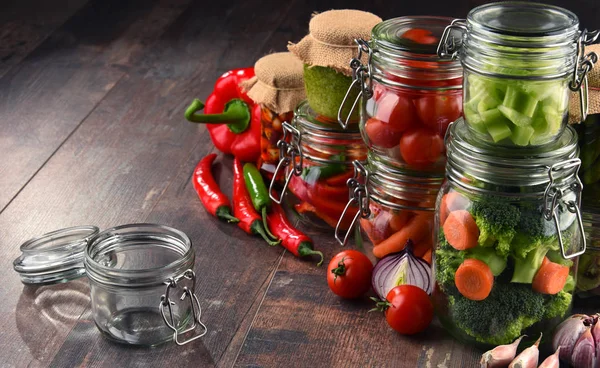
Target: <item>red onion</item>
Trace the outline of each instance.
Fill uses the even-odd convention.
[[[380,260],[376,265],[373,271],[372,282],[372,286],[379,298],[384,299],[390,290],[396,286],[405,284],[417,286],[429,294],[431,294],[433,286],[431,275],[431,268],[429,264],[422,259],[415,256],[412,251],[413,244],[411,240],[408,240],[404,250],[397,253],[390,254]]]

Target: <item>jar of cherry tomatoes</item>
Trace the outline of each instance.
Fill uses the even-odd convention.
[[[506,146],[538,146],[546,144],[560,137],[567,123],[569,91],[580,91],[580,101],[583,121],[587,113],[587,74],[599,57],[593,52],[586,55],[585,46],[593,43],[598,37],[598,32],[579,31],[579,21],[575,14],[563,8],[532,2],[500,2],[482,5],[471,10],[465,20],[457,19],[448,27],[439,47],[440,56],[461,60],[465,72],[464,85],[464,113],[468,128],[480,139]],[[450,33],[458,31],[464,34],[460,37],[454,37]]]
[[[380,23],[373,28],[370,42],[358,40],[359,56],[351,62],[354,69],[355,80],[350,89],[360,88],[361,92],[355,101],[344,101],[340,107],[340,111],[348,104],[361,105],[360,128],[363,138],[371,151],[386,165],[407,170],[437,172],[443,172],[445,163],[445,150],[443,138],[449,124],[462,115],[462,69],[459,62],[440,58],[437,54],[437,44],[445,28],[451,23],[451,18],[425,16],[393,18]],[[366,66],[360,62],[360,57],[365,53],[369,56]],[[343,127],[347,122],[339,120]]]
[[[441,322],[456,338],[482,348],[509,343],[526,334],[529,346],[543,333],[544,338],[550,339],[552,330],[570,311],[576,281],[578,258],[586,249],[582,216],[580,210],[582,184],[577,175],[581,162],[578,157],[577,137],[574,129],[568,126],[558,140],[540,147],[525,147],[518,150],[483,141],[471,133],[463,119],[450,126],[447,142],[448,160],[446,170],[446,179],[438,195],[435,232],[434,267],[435,286],[433,293],[433,301]]]
[[[280,159],[274,177],[278,177],[280,172],[285,172],[285,181],[281,192],[278,196],[273,189],[276,180],[272,180],[269,191],[272,199],[280,204],[286,193],[290,193],[284,197],[303,221],[320,228],[335,228],[348,200],[348,188],[346,182],[354,175],[353,160],[366,160],[367,150],[358,130],[343,130],[331,124],[331,119],[325,119],[313,111],[305,100],[296,107],[294,119],[291,124],[283,123],[284,138],[279,141]]]
[[[428,175],[412,176],[384,165],[373,157],[374,153],[369,153],[367,162],[364,166],[360,161],[354,161],[355,171],[355,176],[350,182],[351,197],[347,209],[355,202],[359,209],[353,216],[350,227],[342,238],[337,230],[336,238],[340,244],[344,245],[359,219],[361,232],[373,246],[373,253],[378,258],[382,258],[389,254],[398,252],[403,250],[409,240],[411,241],[413,254],[425,259],[431,264],[431,255],[433,240],[435,201],[443,179],[436,175]],[[349,221],[346,217],[349,213],[344,213],[340,218],[340,223]]]

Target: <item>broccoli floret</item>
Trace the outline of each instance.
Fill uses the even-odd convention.
[[[473,301],[458,295],[449,297],[449,304],[451,317],[460,329],[480,342],[495,345],[508,344],[521,335],[526,328],[541,320],[544,316],[544,296],[533,291],[529,285],[507,284],[496,283],[488,297],[481,301]]]
[[[493,248],[487,248],[478,246],[470,249],[466,253],[466,258],[472,258],[477,259],[485,263],[489,266],[491,271],[494,276],[499,276],[503,272],[507,265],[507,256],[499,256]]]
[[[520,210],[516,207],[499,200],[495,200],[492,196],[488,199],[483,199],[478,201],[474,201],[471,208],[471,213],[475,220],[480,232],[478,242],[480,246],[489,247],[494,247],[499,255],[504,256],[509,254],[511,247],[511,243],[516,233],[516,228],[519,223],[520,217]]]
[[[549,250],[557,250],[557,244],[552,241],[546,241],[538,246],[536,248],[529,252],[525,258],[515,257],[514,270],[511,282],[516,283],[524,283],[531,284],[537,272],[541,266],[543,261]]]
[[[531,211],[522,211],[519,223],[517,227],[517,232],[512,241],[511,252],[515,258],[525,258],[529,252],[539,247],[542,243],[545,237],[544,236],[545,227],[543,221],[545,221],[543,217],[540,213]]]
[[[558,294],[549,296],[545,304],[545,309],[544,318],[547,319],[555,318],[556,317],[563,318],[568,311],[571,305],[572,299],[572,293],[568,292],[563,289]],[[573,280],[573,278],[570,279]]]
[[[438,247],[435,252],[436,272],[436,279],[442,290],[446,293],[453,293],[456,289],[454,281],[456,271],[465,259],[465,251],[459,251],[450,246],[442,232],[439,233]]]

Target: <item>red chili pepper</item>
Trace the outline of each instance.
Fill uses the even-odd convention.
[[[238,158],[234,158],[233,175],[233,206],[234,216],[240,219],[240,221],[237,225],[247,233],[253,235],[260,235],[268,244],[273,246],[279,244],[280,241],[274,241],[268,237],[263,226],[262,218],[254,208],[246,186],[243,174],[243,168],[241,163]]]
[[[283,210],[279,204],[273,202],[271,206],[271,213],[267,216],[268,225],[277,237],[278,236],[281,240],[281,245],[297,257],[302,257],[312,255],[316,255],[320,256],[320,260],[317,264],[319,267],[323,262],[323,254],[320,252],[313,249],[313,245],[310,238],[299,230],[293,227],[289,222]]]
[[[215,146],[221,151],[227,154],[232,154],[243,162],[256,162],[260,156],[261,149],[260,145],[261,127],[261,107],[253,102],[241,88],[240,83],[254,76],[254,68],[235,69],[227,72],[217,79],[213,91],[204,104],[196,98],[187,109],[184,115],[188,121],[196,123],[208,123],[207,129]],[[204,109],[205,114],[196,114],[200,109]]]
[[[208,212],[220,219],[225,220],[231,223],[239,222],[239,219],[231,215],[231,206],[228,197],[222,193],[214,179],[211,170],[213,161],[214,161],[217,155],[213,153],[203,158],[196,167],[192,179],[194,187],[201,201]]]

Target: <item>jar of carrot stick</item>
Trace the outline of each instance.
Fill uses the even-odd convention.
[[[317,114],[304,100],[296,109],[294,118],[291,124],[283,123],[284,137],[279,143],[280,151],[280,159],[275,174],[275,178],[281,173],[285,173],[285,180],[281,194],[273,191],[275,180],[271,182],[270,194],[273,200],[279,202],[285,197],[285,201],[296,211],[302,221],[319,228],[328,229],[335,228],[348,200],[348,188],[346,183],[354,175],[353,160],[366,160],[367,150],[357,129],[343,130]]]
[[[338,230],[335,237],[343,246],[346,242],[353,229],[361,229],[360,237],[355,235],[355,241],[359,242],[363,239],[367,239],[373,247],[373,253],[378,259],[390,254],[402,251],[405,247],[408,241],[412,242],[413,255],[426,259],[430,264],[432,251],[435,208],[435,201],[443,180],[439,175],[432,175],[422,174],[417,177],[384,165],[370,151],[366,164],[354,161],[355,175],[349,185],[351,189],[351,197],[348,204],[348,210],[354,202],[360,210],[351,218],[347,218],[352,214],[344,213],[340,218],[340,223],[351,221],[352,226],[343,237]]]
[[[577,272],[578,259],[585,251],[584,223],[580,209],[582,184],[577,175],[581,162],[578,157],[577,136],[573,128],[567,127],[558,140],[541,147],[527,147],[517,150],[480,140],[472,134],[462,119],[450,125],[447,141],[448,160],[446,170],[446,179],[439,193],[437,201],[433,271],[435,282],[433,301],[440,321],[457,339],[484,349],[494,346],[511,343],[520,336],[526,335],[524,345],[529,346],[543,334],[543,341],[551,338],[553,329],[570,311]]]

